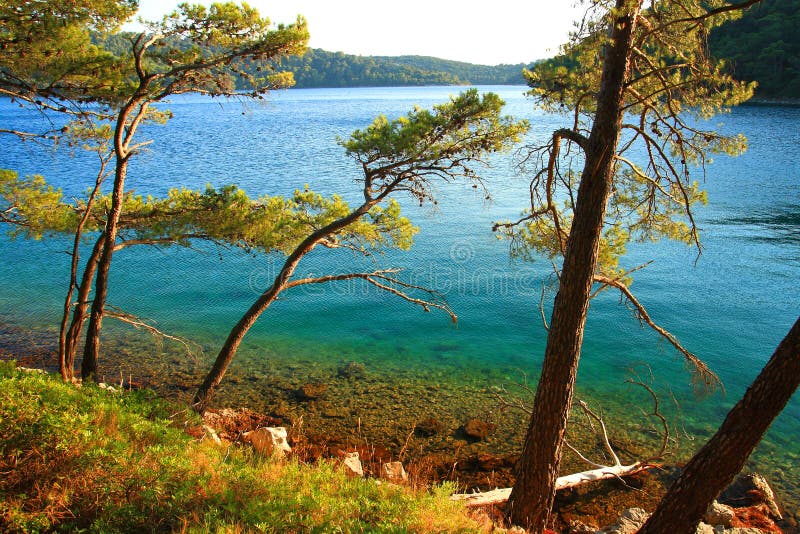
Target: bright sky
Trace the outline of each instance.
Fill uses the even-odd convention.
[[[570,0],[376,0],[248,0],[250,4],[274,22],[293,22],[299,13],[307,18],[311,36],[310,47],[359,55],[424,55],[488,65],[526,63],[554,55],[567,37],[582,10]],[[140,16],[154,21],[178,4],[180,0],[140,0]]]

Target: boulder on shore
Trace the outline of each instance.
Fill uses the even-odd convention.
[[[288,443],[287,438],[287,430],[283,427],[266,427],[242,434],[243,441],[251,444],[256,451],[266,456],[284,456],[292,451]]]

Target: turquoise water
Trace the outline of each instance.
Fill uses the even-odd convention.
[[[630,267],[653,259],[653,264],[636,275],[633,289],[654,318],[709,364],[723,380],[727,392],[700,399],[693,394],[680,358],[653,333],[641,327],[613,293],[604,294],[591,304],[579,378],[580,391],[610,412],[634,413],[630,388],[623,383],[633,365],[642,373],[649,366],[661,391],[671,390],[680,405],[683,429],[701,438],[707,436],[747,387],[800,312],[800,108],[746,107],[715,119],[709,126],[746,134],[751,148],[740,158],[718,157],[707,171],[708,206],[697,212],[704,252],[672,243],[634,245],[624,263]],[[401,199],[408,214],[420,229],[415,245],[409,252],[393,252],[377,260],[381,266],[403,268],[405,279],[442,291],[460,318],[457,326],[435,310],[429,313],[358,283],[300,288],[286,293],[260,320],[247,337],[239,365],[267,371],[277,358],[330,365],[353,359],[383,373],[432,382],[452,381],[472,387],[497,386],[537,372],[546,336],[537,310],[542,283],[552,284],[549,262],[511,262],[506,245],[491,233],[491,222],[516,217],[525,206],[528,182],[513,172],[514,155],[497,156],[483,174],[493,198],[489,201],[464,184],[440,185],[438,209],[416,207],[411,199]],[[178,98],[168,106],[176,116],[167,126],[150,128],[142,134],[155,140],[149,152],[131,163],[129,187],[142,194],[160,194],[170,187],[238,184],[252,194],[288,194],[307,183],[315,190],[358,200],[358,168],[336,144],[336,137],[366,126],[378,113],[397,117],[415,105],[428,106],[442,101],[459,88],[295,90],[273,94],[266,105],[241,106],[197,97]],[[212,356],[232,325],[267,284],[279,261],[201,245],[196,249],[130,249],[115,255],[109,302],[132,313],[155,320],[161,328],[199,341]],[[67,277],[66,241],[12,241],[0,240],[0,318],[7,323],[24,326],[55,325],[61,305],[61,285]],[[8,138],[0,138],[0,167],[44,175],[70,195],[79,195],[87,186],[96,167],[92,155],[49,151]],[[758,455],[789,481],[800,479],[800,401],[796,396],[775,424]],[[507,112],[532,121],[531,141],[541,140],[570,119],[533,110],[521,87],[493,87],[507,102]],[[347,253],[312,252],[300,271],[317,273],[350,270],[360,261]],[[38,120],[2,100],[0,123],[19,126]]]

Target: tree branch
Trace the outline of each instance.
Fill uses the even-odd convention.
[[[695,384],[702,384],[706,390],[712,390],[717,386],[722,387],[722,383],[716,374],[701,360],[682,345],[673,334],[658,325],[653,321],[644,307],[632,293],[628,287],[619,280],[595,273],[594,278],[595,282],[616,288],[633,307],[638,319],[646,324],[665,339],[682,354],[692,370]]]

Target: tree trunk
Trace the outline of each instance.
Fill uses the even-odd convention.
[[[743,467],[746,461],[773,421],[786,405],[800,384],[800,319],[798,319],[787,335],[781,342],[766,365],[738,403],[734,406],[717,432],[701,450],[691,459],[638,534],[656,534],[667,532],[678,534],[688,534],[693,533],[709,505],[733,480]]]
[[[565,253],[558,292],[555,301],[541,375],[534,402],[533,410],[517,472],[517,479],[508,502],[511,522],[539,533],[545,530],[554,499],[566,428],[573,396],[587,309],[597,262],[597,257],[605,212],[615,166],[615,154],[621,126],[624,83],[627,75],[635,23],[640,7],[638,2],[629,9],[627,0],[617,0],[617,7],[620,11],[611,30],[611,44],[607,47],[593,127],[586,147],[586,160],[580,183],[574,217]]]
[[[242,318],[238,321],[229,334],[215,361],[213,366],[196,393],[193,402],[193,407],[198,413],[203,414],[207,408],[216,389],[222,380],[239,347],[243,338],[258,318],[271,304],[283,288],[273,285],[270,290],[263,294],[248,310]]]
[[[64,357],[63,364],[69,375],[69,380],[74,379],[74,365],[78,345],[78,341],[83,325],[86,319],[86,314],[89,304],[89,296],[101,251],[103,242],[102,233],[98,238],[86,263],[80,284],[78,287],[78,293],[72,316],[72,320],[66,333],[64,340]]]
[[[94,380],[98,369],[99,349],[100,343],[99,338],[104,312],[108,289],[108,278],[118,230],[118,224],[122,209],[124,197],[124,185],[127,172],[128,156],[120,147],[117,151],[114,187],[112,195],[112,202],[104,230],[102,250],[97,266],[97,271],[95,283],[95,293],[87,332],[81,369],[82,380]],[[121,112],[117,127],[120,133],[124,130],[127,113]]]
[[[276,277],[269,289],[264,292],[237,323],[230,332],[211,369],[196,393],[193,402],[193,407],[198,413],[203,414],[207,408],[216,388],[222,380],[243,338],[259,317],[271,304],[277,297],[280,292],[285,288],[301,259],[321,241],[364,216],[379,201],[373,199],[366,202],[345,216],[314,232],[301,242],[287,258],[281,270]]]
[[[62,318],[59,333],[59,366],[63,380],[70,382],[74,379],[74,343],[72,343],[73,351],[71,355],[68,354],[69,343],[68,338],[69,334],[67,325],[69,321],[70,312],[73,306],[72,297],[77,285],[77,278],[79,259],[79,253],[84,227],[89,218],[93,205],[98,194],[105,175],[106,160],[101,158],[102,164],[94,187],[88,198],[84,212],[81,217],[75,232],[72,249],[69,288],[65,300]],[[79,289],[79,293],[83,290],[83,285]],[[94,248],[97,249],[97,243]]]
[[[111,205],[102,236],[102,250],[98,261],[95,285],[95,295],[92,304],[81,369],[82,380],[94,380],[97,373],[100,343],[99,339],[108,289],[108,278],[124,201],[124,190],[129,160],[132,154],[130,144],[139,125],[147,114],[148,103],[142,103],[146,96],[146,86],[152,79],[141,79],[142,73],[140,71],[140,86],[136,93],[119,111],[114,131],[115,171]],[[137,62],[142,59],[139,55]]]

